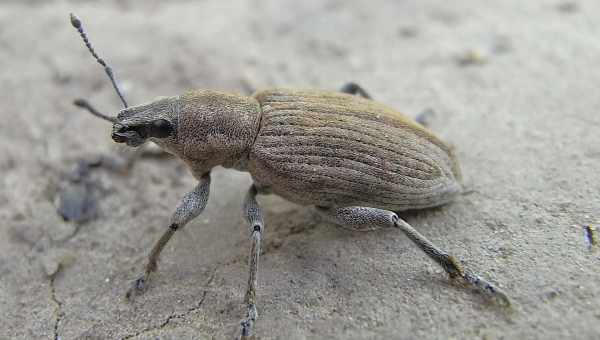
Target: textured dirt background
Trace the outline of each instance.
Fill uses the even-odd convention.
[[[112,64],[131,103],[142,103],[161,95],[174,95],[190,88],[214,88],[243,92],[270,86],[313,87],[335,89],[351,79],[363,85],[375,98],[413,116],[431,108],[431,128],[457,148],[467,185],[473,192],[442,208],[406,215],[407,220],[431,239],[507,290],[515,303],[514,312],[504,312],[473,291],[449,282],[443,272],[396,230],[355,234],[319,221],[310,210],[270,196],[259,199],[266,212],[266,240],[260,271],[258,335],[263,339],[518,339],[600,338],[600,251],[588,248],[582,226],[600,222],[600,114],[600,67],[600,3],[594,0],[565,3],[557,1],[399,1],[214,1],[157,1],[2,1],[0,14],[0,338],[15,339],[177,339],[232,338],[243,313],[242,299],[247,276],[248,233],[241,217],[241,199],[250,182],[249,175],[215,168],[211,199],[204,214],[179,233],[167,247],[152,288],[133,303],[123,301],[124,292],[142,268],[147,253],[164,228],[179,198],[195,183],[177,159],[141,159],[127,176],[99,169],[90,178],[99,188],[98,218],[82,225],[64,222],[56,215],[55,198],[65,175],[81,157],[118,152],[109,137],[109,125],[72,107],[71,99],[84,95],[106,112],[117,112],[120,104],[100,68],[91,59],[68,22],[68,13],[75,10],[82,18],[97,49]]]

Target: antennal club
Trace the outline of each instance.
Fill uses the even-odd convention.
[[[86,46],[89,51],[99,64],[103,67],[113,86],[124,106],[127,109],[128,105],[122,93],[117,84],[112,70],[106,63],[103,59],[98,56],[95,51],[88,39],[87,35],[82,26],[82,22],[75,14],[71,13],[70,16],[70,20],[73,27],[78,31]],[[83,106],[76,104],[81,107],[87,108],[90,112],[102,118],[102,114],[98,115],[99,112],[94,113],[95,110],[88,104],[87,106]]]

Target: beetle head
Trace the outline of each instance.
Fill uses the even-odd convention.
[[[165,143],[170,144],[176,140],[177,130],[177,97],[165,97],[156,100],[150,103],[126,108],[119,112],[114,122],[111,136],[114,141],[118,143],[124,143],[135,148],[148,140],[155,142],[160,145]]]
[[[117,117],[113,117],[102,114],[93,107],[84,99],[79,99],[74,102],[75,105],[86,109],[91,113],[98,117],[113,123],[112,138],[116,143],[125,143],[130,146],[136,147],[142,144],[149,139],[154,141],[162,139],[168,139],[174,137],[176,129],[175,125],[177,114],[173,112],[172,108],[173,98],[163,98],[148,104],[131,107],[128,107],[127,103],[115,79],[113,72],[104,59],[100,58],[92,46],[79,18],[71,13],[70,20],[72,25],[79,33],[89,51],[94,58],[104,69],[122,103],[125,108],[118,113]]]

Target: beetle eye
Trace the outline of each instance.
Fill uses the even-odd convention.
[[[160,119],[152,122],[152,123],[149,127],[149,135],[153,137],[159,138],[163,138],[167,137],[171,134],[173,129],[171,123],[164,119]]]

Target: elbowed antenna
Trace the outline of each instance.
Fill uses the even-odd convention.
[[[70,16],[70,20],[73,27],[76,28],[83,40],[86,46],[92,55],[101,66],[103,66],[105,71],[124,106],[127,109],[128,105],[124,97],[115,80],[115,78],[111,68],[107,65],[105,61],[97,55],[94,49],[88,39],[87,35],[83,29],[81,21],[75,14],[71,13]],[[84,101],[87,105],[82,106],[76,103],[75,105],[86,108],[95,115],[102,118],[103,115],[101,114]],[[109,117],[104,116],[105,119]]]

